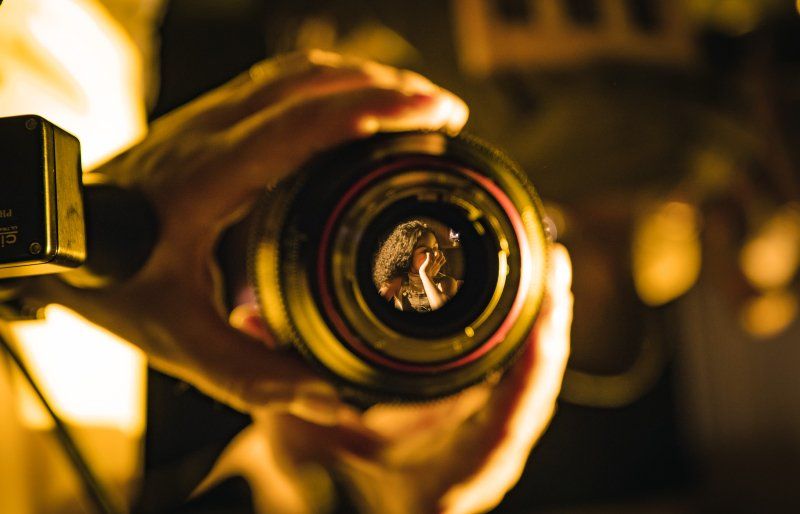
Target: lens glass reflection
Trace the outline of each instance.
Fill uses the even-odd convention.
[[[457,231],[437,220],[425,217],[419,217],[400,222],[382,239],[375,253],[373,264],[373,280],[380,296],[400,311],[428,312],[440,308],[456,295],[463,281],[464,258]]]

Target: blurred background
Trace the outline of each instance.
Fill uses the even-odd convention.
[[[266,57],[298,49],[322,48],[365,57],[419,72],[464,98],[472,110],[468,130],[505,148],[525,169],[542,196],[559,238],[573,254],[575,305],[572,353],[556,416],[531,456],[523,477],[495,513],[725,513],[800,512],[800,338],[798,274],[800,238],[800,3],[789,0],[350,0],[139,0],[7,0],[0,8],[0,116],[37,112],[81,138],[85,170],[142,138],[148,122],[229,79]],[[192,502],[184,501],[229,441],[250,421],[174,379],[147,369],[143,355],[59,307],[50,307],[49,321],[18,323],[9,330],[116,501],[135,512],[251,512],[250,490],[245,480],[232,479]],[[80,484],[57,445],[46,416],[5,358],[0,361],[0,512],[89,512]]]

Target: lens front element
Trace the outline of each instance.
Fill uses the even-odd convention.
[[[251,248],[250,269],[267,321],[279,337],[289,339],[313,362],[360,399],[418,401],[450,394],[480,381],[493,372],[504,368],[517,354],[531,328],[542,299],[547,242],[537,198],[518,169],[503,156],[469,137],[452,138],[438,133],[411,133],[381,136],[340,149],[311,163],[296,179],[281,186],[261,203]]]

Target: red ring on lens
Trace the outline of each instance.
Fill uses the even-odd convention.
[[[443,163],[439,160],[422,157],[408,157],[383,166],[364,176],[351,186],[338,202],[325,223],[322,235],[317,265],[317,276],[323,309],[340,336],[361,356],[374,363],[399,371],[411,373],[435,373],[450,370],[473,362],[504,341],[512,326],[517,320],[522,309],[532,276],[532,259],[523,220],[509,197],[489,178],[463,167],[447,163],[448,170],[457,172],[477,183],[498,202],[511,223],[521,250],[519,288],[508,314],[496,331],[482,344],[467,354],[455,360],[437,364],[423,365],[391,359],[376,351],[352,333],[335,308],[328,281],[329,242],[336,222],[351,200],[372,182],[387,174],[401,169],[420,168],[440,168]]]

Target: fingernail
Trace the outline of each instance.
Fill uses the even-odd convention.
[[[466,123],[469,114],[469,110],[466,104],[462,99],[448,91],[444,91],[445,96],[448,104],[446,115],[442,120],[445,132],[453,136],[459,133]]]
[[[440,97],[439,105],[436,111],[436,120],[444,126],[448,124],[455,107],[455,103],[451,95],[447,94],[442,94]]]
[[[571,289],[572,277],[572,269],[569,254],[563,245],[556,243],[551,247],[551,282],[557,290],[567,292]]]

